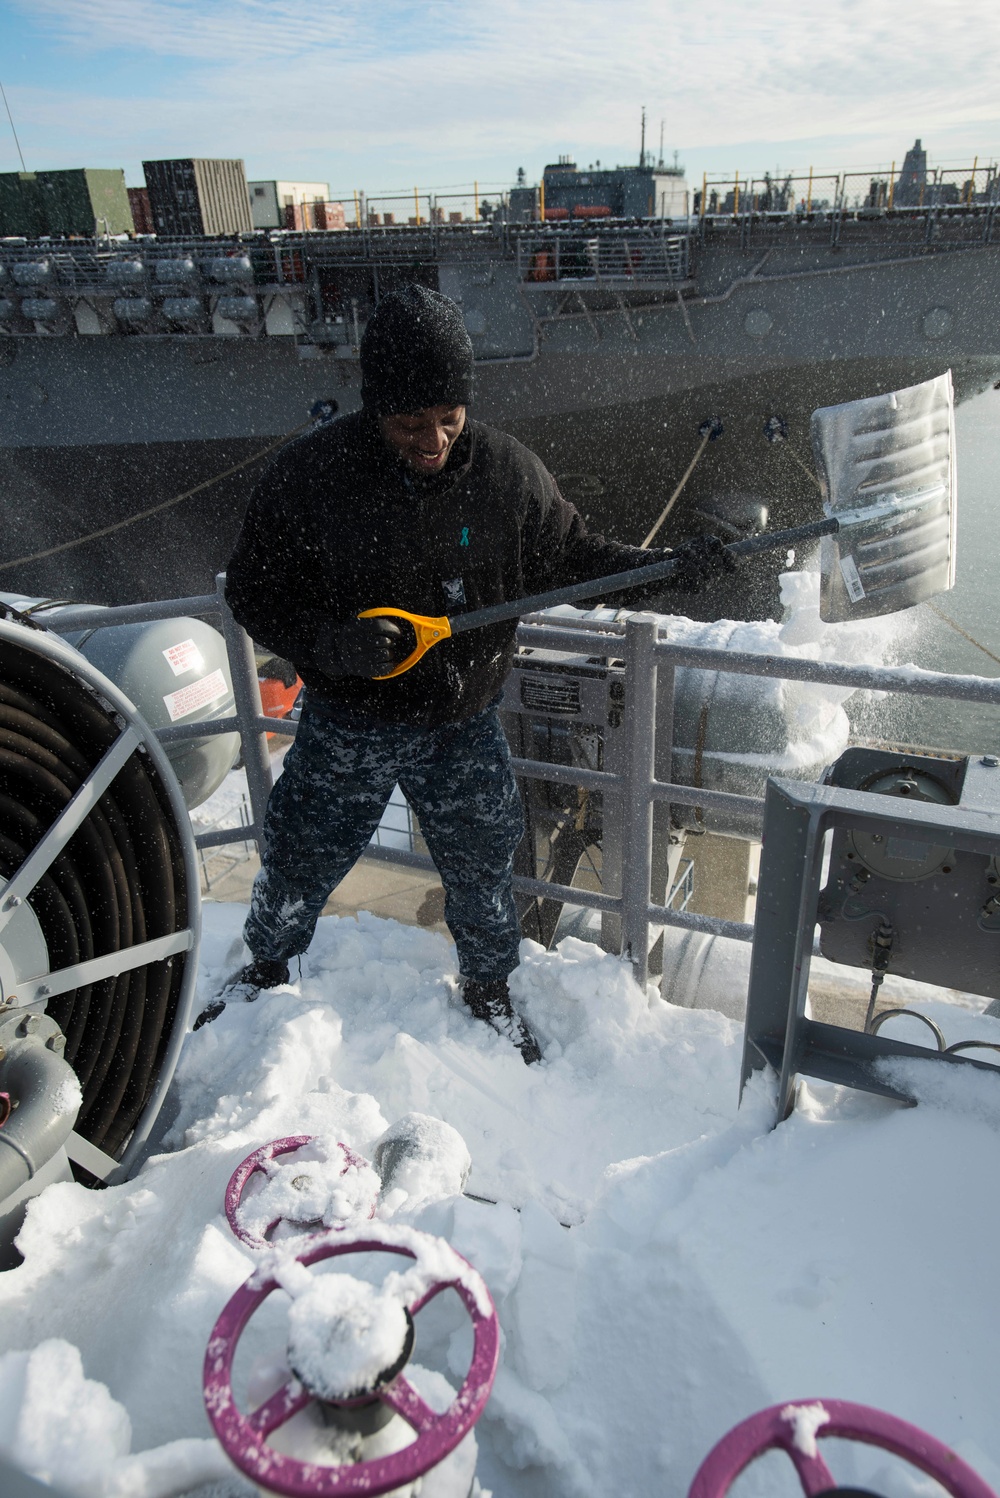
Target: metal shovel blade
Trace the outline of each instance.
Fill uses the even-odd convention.
[[[896,392],[815,410],[810,421],[813,450],[824,493],[824,511],[841,523],[838,534],[824,538],[821,545],[821,618],[828,622],[842,622],[898,612],[953,587],[955,576],[955,506],[956,484],[954,406],[951,372]]]

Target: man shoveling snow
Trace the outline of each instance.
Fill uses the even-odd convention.
[[[248,999],[287,980],[289,958],[306,951],[325,900],[366,849],[397,782],[415,813],[446,890],[445,917],[456,942],[468,1009],[514,1043],[528,1064],[541,1058],[536,1040],[511,1004],[507,980],[517,963],[520,928],[512,890],[513,854],[523,834],[522,807],[496,705],[513,657],[516,619],[485,626],[447,640],[404,674],[388,678],[409,651],[399,624],[385,617],[359,618],[363,610],[390,603],[418,612],[454,615],[675,556],[680,564],[670,584],[690,589],[734,564],[715,539],[703,537],[672,552],[642,550],[592,536],[537,457],[512,438],[466,416],[473,385],[473,349],[459,308],[446,297],[413,284],[383,298],[360,343],[363,410],[313,431],[281,452],[253,496],[228,572],[227,597],[235,615],[257,642],[294,663],[306,686],[299,730],[267,807],[263,858],[243,936],[253,958],[222,991],[208,1019],[229,999]]]

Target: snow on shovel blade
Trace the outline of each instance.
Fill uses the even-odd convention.
[[[952,587],[955,579],[955,505],[956,483],[954,409],[951,373],[905,389],[814,411],[811,420],[812,447],[823,488],[825,512],[841,522],[838,534],[823,538],[821,553],[821,618],[830,623],[882,615],[905,609]]]

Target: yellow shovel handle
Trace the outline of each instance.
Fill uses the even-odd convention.
[[[393,607],[382,607],[365,610],[356,617],[365,618],[389,616],[404,619],[413,627],[416,638],[416,647],[406,658],[391,671],[372,679],[385,680],[403,674],[415,665],[431,647],[452,635],[449,618],[423,616]]]

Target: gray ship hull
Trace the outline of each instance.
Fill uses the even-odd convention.
[[[913,384],[951,367],[959,401],[1000,380],[1000,245],[969,238],[939,251],[864,236],[833,250],[825,233],[754,246],[720,237],[698,249],[697,276],[672,290],[642,283],[595,286],[583,276],[533,283],[518,260],[438,264],[436,282],[463,305],[478,357],[475,415],[510,431],[539,453],[592,525],[633,544],[642,539],[698,448],[700,423],[718,417],[725,430],[707,448],[665,530],[668,541],[701,528],[695,512],[710,496],[751,495],[768,505],[774,525],[815,516],[818,494],[792,454],[809,466],[808,419],[814,408]],[[0,338],[0,565],[112,524],[219,475],[225,476],[166,512],[51,558],[26,563],[0,579],[29,592],[57,592],[109,603],[205,590],[228,556],[248,494],[262,467],[254,456],[307,421],[313,402],[332,397],[344,413],[360,404],[355,328],[335,322],[309,336],[27,336]],[[758,585],[691,608],[760,617],[774,608],[773,576],[758,568]],[[768,443],[764,423],[780,415],[788,442]]]

